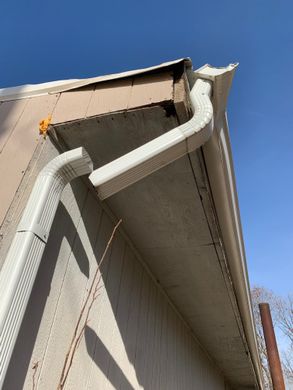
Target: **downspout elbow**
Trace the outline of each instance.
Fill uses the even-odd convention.
[[[212,90],[212,83],[207,80],[198,79],[195,83],[190,93],[193,115],[189,121],[175,128],[134,150],[94,171],[89,177],[90,180],[96,189],[99,197],[103,200],[176,160],[186,154],[191,152],[200,147],[208,140],[212,133],[213,129],[213,106],[210,98]]]

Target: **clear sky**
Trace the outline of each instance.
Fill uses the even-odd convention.
[[[1,50],[0,55],[0,87],[62,79],[89,77],[158,64],[165,61],[187,56],[191,57],[195,68],[207,63],[217,66],[223,66],[233,62],[240,62],[234,81],[228,108],[232,147],[251,284],[261,284],[281,294],[292,292],[293,260],[291,244],[293,240],[293,137],[292,104],[293,34],[293,1],[264,0],[230,1],[223,0],[189,1],[125,1],[25,0],[1,0],[0,11]]]

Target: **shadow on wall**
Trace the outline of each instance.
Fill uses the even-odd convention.
[[[87,350],[89,355],[94,362],[109,380],[112,384],[115,389],[122,388],[126,390],[135,390],[126,377],[121,369],[112,356],[107,348],[95,332],[94,330],[87,326],[86,326],[84,335],[86,343]],[[113,366],[112,367],[112,373],[109,377],[109,365]]]
[[[176,370],[175,360],[171,369],[167,357],[168,353],[172,353],[171,359],[176,359],[174,350],[167,352],[167,340],[163,342],[165,350],[160,350],[161,338],[174,340],[175,334],[176,321],[168,321],[168,315],[175,316],[157,288],[153,286],[151,280],[120,235],[116,235],[110,253],[102,267],[103,284],[110,304],[107,308],[115,317],[107,323],[102,322],[105,331],[113,332],[115,327],[116,337],[119,337],[119,348],[123,348],[124,360],[120,361],[120,357],[112,352],[116,347],[115,342],[111,339],[111,346],[102,341],[100,332],[88,326],[85,329],[85,335],[86,351],[93,364],[97,365],[103,374],[115,389],[134,390],[133,384],[123,371],[123,362],[127,367],[139,387],[148,390],[177,387]],[[33,376],[33,369],[29,366],[47,299],[50,293],[52,280],[61,246],[65,237],[68,242],[69,250],[72,250],[81,272],[88,278],[90,260],[87,255],[77,229],[73,222],[64,205],[60,203],[55,217],[54,224],[57,228],[51,230],[50,238],[46,247],[10,364],[3,389],[8,390],[22,390],[27,376]],[[85,213],[90,214],[92,209],[84,206],[93,201],[91,192],[77,179],[71,186],[80,211],[83,216],[83,222],[86,230],[86,234],[97,262],[101,259],[97,252],[97,240],[104,248],[106,242],[96,239],[101,236],[86,223]],[[69,256],[62,257],[62,261],[68,261]],[[44,356],[39,356],[40,362]],[[180,343],[179,338],[176,344]],[[46,388],[51,384],[47,383]]]
[[[62,242],[64,238],[70,243],[75,243],[70,247],[73,249],[75,259],[77,259],[80,270],[86,277],[89,277],[89,262],[82,243],[71,218],[62,202],[60,202],[55,217],[53,224],[58,227],[62,226],[62,229],[52,229],[42,259],[22,324],[6,376],[3,389],[8,390],[22,390],[27,373],[33,373],[32,369],[29,365],[42,317],[47,298],[50,293],[51,283]],[[86,191],[84,197],[79,196],[75,197],[81,210],[88,194]],[[75,193],[77,194],[78,180],[70,184]],[[60,234],[61,230],[63,234]]]
[[[61,246],[64,239],[68,242],[74,254],[74,258],[77,260],[80,271],[88,278],[89,276],[89,260],[79,235],[70,215],[62,202],[60,201],[53,224],[58,228],[52,229],[50,235],[38,272],[23,321],[16,343],[4,383],[3,390],[20,390],[24,388],[24,384],[27,376],[33,376],[34,371],[30,365],[33,351],[40,326],[46,302],[51,290],[51,284]],[[87,326],[84,335],[88,354],[91,359],[100,369],[108,380],[112,383],[115,388],[121,388],[129,390],[135,390],[124,374],[119,365],[93,329]],[[116,282],[112,276],[118,273],[112,270],[115,268],[115,260],[110,255],[104,264],[105,269],[111,268],[111,272],[107,275],[107,271],[103,277],[103,284],[110,301],[114,315],[116,315],[118,300],[117,294],[119,290],[115,293],[111,287]],[[84,207],[89,196],[92,196],[88,190],[83,191],[83,195],[81,195],[80,182],[81,181],[77,180],[70,184],[77,202],[80,213],[84,213]],[[121,333],[123,341],[130,362],[135,366],[135,348],[129,351],[123,336],[125,336],[123,330]],[[94,252],[97,239],[90,230],[86,223],[87,235]],[[118,328],[126,326],[116,319]],[[115,238],[113,244],[115,246]],[[95,261],[99,261],[98,257]]]

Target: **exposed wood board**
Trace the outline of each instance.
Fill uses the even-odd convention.
[[[188,94],[189,88],[185,73],[183,73],[181,77],[177,80],[174,83],[174,104],[178,118],[180,124],[184,123],[190,119],[191,117],[191,108]]]
[[[20,119],[15,126],[14,130],[7,142],[0,156],[0,177],[1,183],[6,183],[1,192],[0,215],[0,223],[1,225],[5,216],[29,163],[39,140],[39,121],[51,113],[56,103],[57,95],[49,95],[30,99],[26,105]]]
[[[132,79],[129,79],[113,81],[107,83],[97,84],[87,110],[86,116],[88,117],[103,114],[105,114],[117,111],[125,110],[127,107],[131,93],[132,87]]]
[[[127,107],[129,109],[138,107],[148,105],[170,101],[173,99],[173,75],[170,73],[164,73],[162,74],[157,74],[148,76],[138,77],[134,79],[133,85],[130,98]]]
[[[20,118],[29,99],[24,99],[26,100],[3,102],[0,106],[0,153],[1,153],[7,141],[14,130],[16,125]]]
[[[91,98],[93,94],[94,86],[88,86],[83,88],[72,91],[67,92],[63,92],[60,96],[55,109],[53,113],[51,123],[59,123],[76,120],[81,118],[85,118],[90,102]]]

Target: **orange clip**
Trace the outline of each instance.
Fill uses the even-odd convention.
[[[49,125],[50,125],[52,117],[51,115],[48,115],[48,117],[44,119],[39,122],[39,134],[43,135],[44,138],[46,138],[47,133]]]

